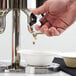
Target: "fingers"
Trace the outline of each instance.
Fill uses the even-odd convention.
[[[40,29],[40,30],[43,34],[45,30],[50,28],[51,26],[47,21]]]
[[[42,26],[41,28],[39,24],[38,26],[36,23],[35,28],[38,32],[40,30],[43,34],[44,32],[44,30],[49,28],[50,27],[52,26],[47,22],[43,25]]]
[[[47,22],[46,18],[45,17],[45,16],[41,18],[40,21],[42,26]],[[41,27],[40,25],[36,24],[35,27],[36,30],[39,31]]]
[[[62,20],[58,19],[55,21],[54,22],[52,25],[48,22],[47,22],[41,27],[38,25],[36,25],[36,30],[39,31],[40,29],[40,31],[48,36],[58,36],[59,35],[68,27]]]
[[[39,31],[41,27],[39,26],[41,25],[36,24],[35,27],[36,30]]]
[[[37,8],[34,10],[32,10],[33,13],[38,15],[44,13],[48,11],[48,9],[47,0],[43,5],[38,8]]]
[[[41,27],[38,25],[36,25],[36,30],[39,31],[40,31],[48,36],[58,36],[65,31],[64,30],[64,29],[60,27],[55,27],[52,25],[51,25],[47,22]],[[57,25],[63,26],[64,28],[64,24],[66,27],[67,25],[61,21],[60,25],[59,22]]]
[[[57,36],[60,35],[60,34],[55,27],[51,27],[49,30],[51,34],[49,35],[53,36]]]
[[[64,30],[60,28],[57,28],[57,30],[60,34],[64,32]]]
[[[58,29],[58,31],[55,27],[51,27],[51,26],[48,22],[46,23],[40,28],[40,26],[38,25],[36,25],[36,30],[38,30],[39,32],[39,30],[43,33],[47,35],[48,36],[56,36],[60,35],[60,33],[64,30]]]
[[[58,30],[54,27],[50,27],[52,28],[46,29],[45,28],[44,33],[48,36],[56,36],[60,35],[59,31],[56,31]]]
[[[46,34],[48,36],[52,36],[52,35],[48,28],[46,29],[44,29],[44,34]]]
[[[37,31],[42,31],[40,32],[44,33],[49,36],[50,35],[50,31],[49,33],[48,30],[51,26],[47,21],[41,28],[39,25],[36,25],[35,27]]]

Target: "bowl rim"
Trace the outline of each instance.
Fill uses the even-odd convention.
[[[47,55],[51,55],[49,56],[54,55],[56,55],[56,51],[55,50],[53,51],[33,51],[29,50],[25,49],[27,50],[20,50],[17,52],[21,54],[32,55],[43,55],[41,56],[45,55],[43,56]]]

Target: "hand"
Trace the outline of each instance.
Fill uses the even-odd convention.
[[[36,30],[38,30],[39,32],[39,30],[43,33],[47,35],[48,36],[58,36],[59,35],[67,28],[75,21],[76,15],[76,1],[70,0],[47,0],[43,5],[38,8],[37,8],[34,10],[32,10],[33,13],[38,15],[41,14],[45,14],[44,17],[41,18],[40,21],[42,25],[42,27],[41,27],[38,25],[36,25]]]

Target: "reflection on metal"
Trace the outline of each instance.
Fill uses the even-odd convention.
[[[9,67],[8,65],[8,69],[11,69],[9,70],[13,69],[19,71],[20,71],[20,69],[24,70],[25,68],[21,66],[20,65],[20,56],[17,52],[19,49],[19,43],[20,29],[20,10],[24,11],[24,12],[27,16],[27,24],[28,22],[27,26],[29,23],[32,25],[36,22],[36,17],[32,12],[31,14],[30,9],[29,11],[27,7],[28,3],[28,0],[0,0],[0,33],[4,32],[6,25],[6,18],[7,12],[8,14],[11,9],[13,11],[12,15],[13,19],[12,17],[13,21],[12,25],[13,23],[12,30],[12,63]],[[46,0],[43,0],[39,1],[41,0],[37,1],[39,0],[36,1],[36,5],[38,8],[41,4],[41,3],[45,1]]]
[[[11,9],[12,7],[12,0],[0,0],[0,9],[2,10]]]
[[[55,73],[60,71],[60,64],[55,63],[51,63],[51,65],[49,66],[38,66],[34,65],[36,66],[32,66],[30,65],[26,66],[25,71],[25,73],[30,74],[50,74]]]
[[[5,31],[6,23],[6,16],[10,10],[12,6],[11,5],[11,1],[13,0],[0,0],[0,34],[1,34]]]
[[[25,73],[28,74],[49,74],[54,73],[50,70],[48,69],[51,67],[37,67],[27,66],[25,69]]]

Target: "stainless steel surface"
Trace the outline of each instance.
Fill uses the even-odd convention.
[[[22,10],[27,16],[27,23],[31,22],[30,21],[30,18],[32,17],[30,17],[32,13],[29,9],[22,9]]]
[[[26,66],[25,70],[18,69],[20,70],[11,69],[9,70],[7,66],[9,63],[10,62],[0,62],[0,76],[18,76],[16,75],[21,76],[25,76],[29,75],[27,76],[32,75],[37,76],[35,75],[40,76],[38,75],[43,76],[48,76],[46,75],[51,76],[71,76],[71,75],[61,71],[51,71],[50,69],[52,66],[48,67],[50,66],[44,67],[30,66],[28,66],[24,65]],[[24,61],[23,63],[25,64]],[[53,66],[53,67],[54,67],[55,66]]]
[[[6,27],[6,15],[4,16],[5,15],[1,15],[0,18],[0,33],[1,35],[4,31]],[[3,13],[3,12],[2,11],[2,13]]]
[[[0,25],[1,29],[0,27],[2,33],[3,30],[5,30],[6,21],[5,23],[6,16],[10,9],[11,10],[14,12],[12,13],[13,19],[12,17],[13,21],[12,25],[13,24],[12,30],[13,28],[12,33],[12,63],[9,67],[8,65],[8,69],[13,68],[16,70],[17,69],[23,68],[24,70],[24,68],[20,66],[20,56],[17,52],[19,49],[19,42],[20,28],[20,10],[23,10],[27,16],[27,21],[29,24],[31,16],[32,12],[31,14],[30,10],[28,10],[27,5],[28,5],[27,0],[0,0],[0,15],[1,13],[0,18]],[[36,4],[38,4],[37,1]]]
[[[18,70],[20,72],[19,68],[20,69],[24,69],[24,68],[20,66],[20,56],[17,52],[19,49],[19,42],[20,28],[20,10],[24,8],[27,9],[27,0],[13,0],[12,3],[13,1],[12,5],[13,4],[12,8],[13,10],[13,15],[12,13],[13,17],[13,25],[12,38],[12,66],[11,64],[12,68],[13,68],[17,71]],[[12,69],[12,71],[13,71],[13,70]]]
[[[20,28],[20,10],[24,11],[27,16],[27,23],[29,23],[31,18],[31,14],[32,14],[28,8],[27,7],[27,3],[28,5],[27,0],[12,0],[11,7],[12,5],[13,13],[13,25],[12,38],[12,66],[14,63],[14,68],[17,69],[21,68],[20,67],[20,56],[17,52],[19,49],[19,42]],[[36,1],[36,3],[37,3],[37,2]]]
[[[27,9],[27,0],[12,0],[13,4],[13,9]]]
[[[51,74],[55,72],[50,71],[48,68],[44,67],[33,67],[27,66],[25,70],[25,73],[30,74]]]
[[[27,9],[27,4],[28,6],[27,1],[27,0],[20,0],[20,9]]]
[[[0,0],[0,9],[4,10],[7,9],[21,9],[19,8],[23,9],[26,9],[27,7],[27,0]]]
[[[26,66],[25,71],[25,73],[30,74],[52,74],[57,72],[59,71],[53,71],[51,68],[53,67],[49,66],[45,67],[47,66],[44,67],[40,67],[30,66]]]
[[[11,9],[3,10],[0,9],[0,34],[1,34],[5,31],[6,25],[6,16],[10,10]]]
[[[34,35],[34,36],[44,34],[39,31],[36,31],[35,29],[35,25],[38,23],[41,27],[40,18],[41,18],[43,17],[40,15],[35,15],[27,8],[29,7],[27,7],[23,8],[20,10],[24,11],[24,12],[27,16],[27,24],[28,22],[27,27],[29,32]],[[36,5],[35,3],[36,8],[37,8],[43,4],[46,0],[36,0]],[[27,3],[26,6],[28,6],[27,5],[29,1],[25,2]],[[40,16],[41,16],[42,17],[40,17]]]
[[[12,0],[0,0],[0,9],[4,10],[7,9],[11,9],[12,7]]]
[[[32,74],[20,73],[0,73],[0,76],[72,76],[68,74],[61,71],[61,72],[50,74],[43,74],[45,75],[41,74]],[[8,71],[7,70],[7,72],[8,72]]]
[[[16,63],[17,65],[15,67],[16,69],[18,64],[19,65],[20,60],[20,56],[17,52],[19,49],[19,38],[20,26],[20,10],[13,10],[13,25],[12,38],[12,46],[13,50],[12,48],[13,53],[12,51],[13,55],[12,53],[13,56],[12,57],[16,56],[15,57],[15,61],[13,57],[12,59],[12,63]]]
[[[0,0],[0,33],[1,35],[4,31],[6,27],[6,16],[10,10],[12,6],[11,4],[11,0]]]

